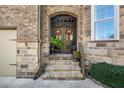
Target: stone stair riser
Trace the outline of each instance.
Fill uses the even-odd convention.
[[[83,79],[83,75],[81,73],[81,69],[79,65],[79,62],[74,62],[72,59],[72,55],[51,55],[49,58],[49,60],[51,61],[47,62],[47,67],[45,68],[45,72],[42,78],[45,79],[55,79],[70,80],[79,80]]]

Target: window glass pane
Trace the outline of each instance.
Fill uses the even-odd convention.
[[[98,22],[95,23],[95,27],[96,31],[95,32],[96,40],[107,40],[114,39],[115,32],[114,29],[114,19],[111,19],[109,20]]]
[[[98,20],[107,18],[114,17],[114,5],[96,5],[95,8],[95,19]]]

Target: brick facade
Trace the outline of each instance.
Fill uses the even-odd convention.
[[[78,37],[77,39],[77,43],[81,42],[81,41],[83,37],[82,38],[83,34],[82,36],[83,32],[82,33],[83,29],[82,31],[83,21],[83,6],[73,6],[69,5],[71,6],[61,5],[63,6],[59,5],[55,6],[51,5],[52,6],[44,6],[43,10],[42,8],[43,17],[42,15],[43,19],[42,17],[43,21],[42,23],[43,27],[42,29],[43,33],[42,32],[43,36],[42,40],[44,41],[43,44],[43,55],[49,55],[49,42],[50,36],[49,38],[50,34],[50,18],[57,15],[62,14],[67,14],[73,16],[77,18],[77,33]]]
[[[38,11],[37,6],[0,6],[0,28],[3,29],[16,29],[17,31],[17,63],[17,77],[34,77],[34,73],[37,71],[38,67],[38,62],[37,47],[38,43],[37,42],[37,31]]]
[[[83,36],[83,42],[84,54],[85,64],[87,65],[92,64],[98,62],[102,62],[104,61],[112,64],[123,65],[124,65],[124,35],[123,37],[124,31],[123,31],[124,29],[124,20],[123,22],[124,18],[124,14],[123,16],[124,10],[124,6],[119,6],[119,14],[120,12],[119,19],[120,19],[119,22],[119,29],[120,37],[119,41],[101,42],[92,42],[91,39],[91,6],[84,6],[83,19],[83,29],[84,27]]]
[[[81,6],[72,5],[64,6],[66,5],[60,6],[51,5],[49,6],[41,6],[40,11],[38,10],[38,6],[0,6],[0,28],[3,29],[16,29],[17,31],[17,77],[22,77],[26,78],[29,77],[34,77],[34,75],[37,71],[39,67],[38,59],[41,57],[40,62],[44,57],[44,59],[48,59],[49,53],[50,23],[50,18],[56,15],[61,14],[67,14],[73,16],[77,18],[77,46],[79,42],[83,44],[84,54],[85,65],[89,65],[93,63],[105,61],[109,63],[117,64],[122,65],[124,64],[124,14],[124,6],[120,6],[120,39],[119,41],[111,42],[91,42],[91,6],[87,5]],[[41,43],[39,49],[38,47],[38,41],[40,35]],[[40,55],[41,54],[39,57],[38,53],[38,51]],[[37,16],[40,14],[40,17]],[[39,22],[40,19],[40,24]],[[40,26],[40,31],[39,29]]]

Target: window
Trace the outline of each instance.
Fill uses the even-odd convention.
[[[118,10],[118,6],[110,5],[95,5],[97,6],[92,6],[91,17],[91,21],[92,19],[91,24],[91,30],[92,28],[91,35],[91,39],[92,41],[97,40],[103,40],[101,41],[106,40],[118,40],[119,38],[119,34],[118,29],[119,25],[118,27],[119,23],[118,25],[119,21],[118,23],[119,19],[118,21],[119,16],[118,18],[119,13]]]

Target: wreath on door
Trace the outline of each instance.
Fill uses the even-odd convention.
[[[56,38],[60,39],[61,41],[61,32],[58,28],[55,32]]]
[[[69,29],[66,30],[67,40],[71,40],[72,31]]]

